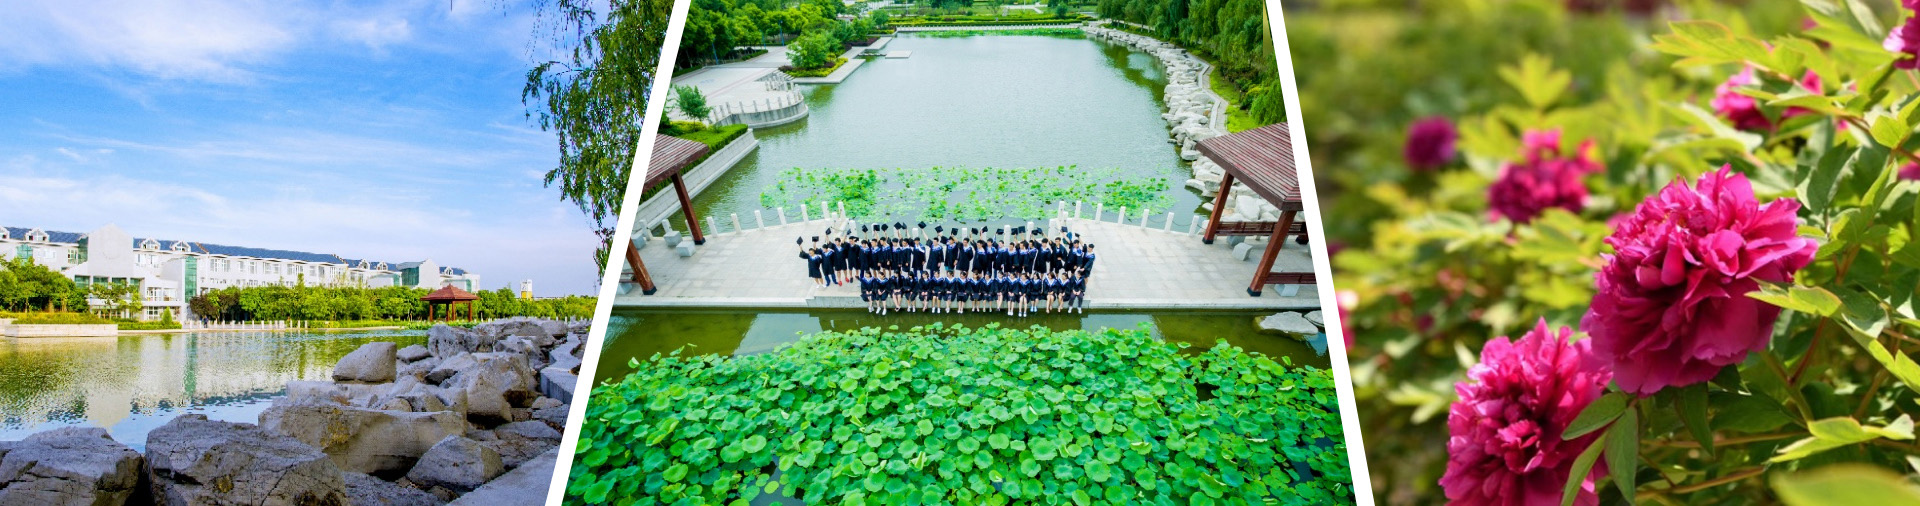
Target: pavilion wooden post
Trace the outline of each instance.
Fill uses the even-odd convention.
[[[698,219],[692,206],[690,197],[681,174],[676,171],[671,177],[672,183],[675,188],[681,207],[682,211],[685,216],[695,244],[704,245],[704,236],[698,223]]]
[[[651,295],[656,292],[657,288],[651,278],[637,249],[630,242],[626,249],[626,259],[633,271],[630,280],[639,285],[644,295]]]
[[[1210,244],[1214,242],[1225,206],[1233,183],[1233,177],[1231,173],[1223,173],[1221,186],[1215,198],[1213,210],[1210,214],[1203,238],[1203,243]]]
[[[431,302],[428,303],[429,313],[426,321],[430,322],[434,319],[435,313],[434,308],[435,310],[435,305]]]
[[[1268,243],[1264,251],[1252,281],[1246,292],[1251,296],[1260,297],[1267,277],[1287,236],[1287,232],[1296,215],[1296,211],[1283,211],[1280,218],[1280,222],[1270,235]]]

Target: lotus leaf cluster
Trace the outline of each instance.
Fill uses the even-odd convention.
[[[1050,217],[1058,202],[1084,202],[1083,214],[1090,217],[1095,205],[1101,205],[1111,213],[1123,208],[1165,210],[1173,206],[1166,178],[1138,178],[1117,168],[1083,169],[1073,165],[1048,168],[970,168],[948,167],[880,169],[786,169],[777,177],[781,182],[761,193],[761,205],[770,208],[819,207],[823,202],[833,207],[844,203],[848,215],[857,220],[908,221],[934,220],[976,222],[1006,219],[1040,220]]]
[[[631,363],[638,371],[594,388],[566,491],[569,502],[592,504],[746,504],[772,496],[816,504],[1334,504],[1354,501],[1333,379],[1328,371],[1310,367],[1292,368],[1222,342],[1197,353],[1151,338],[1146,330],[1054,331],[1039,326],[1023,329],[947,327],[935,324],[901,331],[897,328],[817,333],[772,353],[737,357],[660,355]]]

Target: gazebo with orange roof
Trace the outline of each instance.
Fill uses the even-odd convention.
[[[668,180],[672,183],[695,245],[704,244],[704,236],[681,173],[682,169],[705,156],[710,150],[707,144],[657,133],[643,183],[639,188],[629,188],[629,191],[645,192]],[[658,290],[646,269],[637,247],[629,240],[625,250],[625,257],[632,270],[630,281],[639,285],[643,295],[651,295]]]
[[[427,318],[428,322],[434,319],[435,313],[434,308],[438,305],[448,306],[444,313],[444,321],[451,322],[456,311],[455,305],[465,301],[469,320],[474,318],[475,312],[473,304],[479,297],[462,289],[449,285],[428,294],[420,299],[428,303],[429,313]]]

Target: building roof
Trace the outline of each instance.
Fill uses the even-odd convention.
[[[343,258],[337,255],[276,249],[233,246],[185,241],[156,239],[160,244],[160,251],[171,251],[176,243],[185,244],[190,253],[256,258],[274,260],[284,260],[357,266],[362,261]],[[51,243],[77,244],[87,235],[82,233],[45,230]],[[19,227],[0,227],[6,229],[11,239],[20,240],[32,229]],[[387,262],[391,270],[400,270],[406,266],[418,266],[420,262],[411,262],[404,264]],[[131,243],[135,248],[150,238],[134,237]],[[465,275],[466,270],[458,268],[446,268],[456,275]]]
[[[419,300],[434,302],[456,302],[476,300],[480,298],[471,293],[456,287],[450,285],[434,291],[423,297]]]
[[[709,152],[709,147],[703,143],[662,134],[657,134],[647,169],[642,191],[653,187]]]
[[[1299,211],[1304,210],[1287,123],[1276,124],[1200,141],[1196,145],[1200,152],[1282,211]]]

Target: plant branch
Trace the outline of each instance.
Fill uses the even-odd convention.
[[[1765,467],[1752,467],[1733,472],[1721,477],[1685,486],[1669,489],[1663,492],[1679,494],[1685,494],[1740,481],[1759,475],[1765,471]],[[1646,499],[1663,491],[1644,491],[1636,494],[1636,499]]]

